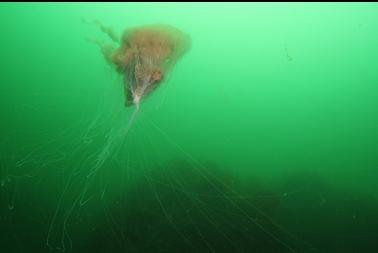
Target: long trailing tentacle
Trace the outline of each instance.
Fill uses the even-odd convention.
[[[120,41],[119,37],[116,33],[112,28],[108,26],[104,26],[101,22],[97,20],[91,21],[86,20],[86,19],[83,18],[81,19],[83,23],[91,25],[95,25],[105,34],[115,43],[119,43]]]

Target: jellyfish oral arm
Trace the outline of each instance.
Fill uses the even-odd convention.
[[[150,86],[152,84],[149,80],[149,78],[145,80],[144,80],[142,84],[134,90],[132,90],[133,100],[133,102],[138,108],[140,103],[141,98],[145,95],[145,92],[148,86]]]
[[[133,103],[134,103],[137,109],[139,109],[140,102],[141,96],[137,95],[135,95],[133,99]]]

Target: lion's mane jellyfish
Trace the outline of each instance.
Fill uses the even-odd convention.
[[[167,79],[167,77],[177,62],[179,58],[189,50],[191,43],[190,37],[186,34],[173,26],[157,24],[153,25],[148,25],[124,30],[120,40],[112,29],[103,25],[98,21],[90,22],[83,20],[86,23],[91,23],[95,25],[112,40],[113,44],[107,44],[97,41],[93,41],[99,45],[108,63],[118,71],[123,77],[123,82],[125,97],[125,106],[130,106],[135,105],[135,110],[130,118],[125,133],[130,128],[137,114],[141,100],[151,93]]]
[[[96,23],[102,31],[107,34],[112,40],[118,44],[118,48],[100,45],[105,56],[108,61],[124,78],[125,104],[127,106],[135,105],[138,110],[141,99],[147,96],[159,86],[170,72],[179,58],[190,48],[190,41],[189,36],[174,27],[166,25],[151,25],[139,27],[127,30],[123,34],[120,41],[111,29],[103,26],[98,21]]]
[[[158,87],[175,64],[179,57],[183,55],[188,48],[189,44],[189,40],[187,36],[178,30],[170,26],[162,25],[154,25],[152,26],[147,26],[134,29],[125,32],[122,38],[120,47],[113,52],[110,59],[120,73],[124,75],[124,86],[127,106],[134,104],[138,107],[141,99],[149,94]]]

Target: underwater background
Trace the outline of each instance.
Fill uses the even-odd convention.
[[[0,252],[262,252],[365,253],[378,251],[378,5],[374,3],[53,3],[1,3],[0,8],[0,200]],[[110,40],[95,26],[82,20],[98,20],[120,34],[124,29],[158,23],[173,25],[191,36],[192,48],[178,62],[166,82],[141,103],[141,108],[128,134],[120,136],[113,134],[126,125],[134,109],[124,107],[123,80],[106,62],[99,49],[91,40]]]

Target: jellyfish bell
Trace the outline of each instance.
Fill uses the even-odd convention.
[[[135,105],[138,107],[142,99],[149,95],[161,84],[172,69],[177,61],[190,47],[190,41],[189,36],[174,27],[166,25],[152,25],[148,26],[144,26],[131,29],[125,31],[122,37],[119,47],[112,52],[109,58],[111,62],[116,68],[120,74],[124,76],[125,104],[127,106]]]

